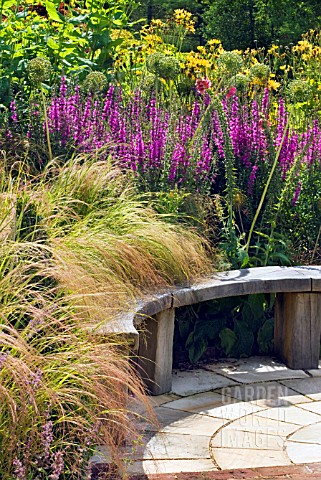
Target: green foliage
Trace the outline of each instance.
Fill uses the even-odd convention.
[[[175,342],[176,349],[180,346],[186,350],[191,363],[196,363],[201,360],[208,347],[214,346],[219,355],[229,356],[238,358],[259,353],[271,353],[273,349],[273,320],[274,295],[255,294],[246,296],[226,298],[202,303],[192,307],[186,307],[178,309],[176,317]]]
[[[112,2],[107,4],[101,0],[87,0],[83,8],[79,6],[75,8],[70,5],[64,4],[64,9],[58,0],[52,2],[48,0],[41,7],[32,6],[27,2],[14,2],[10,0],[1,2],[1,11],[3,18],[0,27],[0,47],[1,51],[0,66],[0,99],[2,103],[10,103],[10,84],[16,89],[28,88],[28,83],[33,81],[29,74],[29,81],[26,77],[28,61],[37,57],[46,58],[51,64],[53,71],[50,81],[57,79],[62,73],[73,74],[81,77],[93,70],[105,70],[112,65],[114,48],[123,41],[120,35],[115,39],[111,38],[112,31],[127,27],[129,23],[128,16],[135,6],[135,2],[131,0],[122,0],[116,4]]]
[[[232,352],[236,342],[237,342],[237,337],[233,330],[230,330],[232,329],[226,327],[220,331],[219,335],[221,342],[221,346],[227,356],[229,356]]]
[[[211,3],[204,15],[205,27],[205,34],[207,38],[218,38],[222,40],[224,48],[228,50],[239,49],[244,49],[248,47],[267,46],[278,39],[283,45],[298,41],[301,34],[309,29],[318,27],[321,16],[321,6],[319,0],[307,0],[303,2],[294,2],[290,0],[217,0]]]

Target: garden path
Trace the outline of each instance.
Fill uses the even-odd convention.
[[[321,370],[291,370],[274,359],[262,357],[254,357],[247,359],[221,361],[205,365],[201,368],[185,371],[174,370],[172,393],[151,398],[160,428],[141,424],[142,438],[141,445],[132,449],[132,460],[128,472],[133,475],[145,474],[149,476],[157,474],[162,478],[177,478],[174,474],[198,472],[200,478],[283,478],[308,478],[321,478],[321,470],[313,477],[315,469],[302,465],[321,461]],[[223,476],[223,471],[240,468],[244,476]],[[288,475],[296,467],[299,477]],[[266,476],[268,471],[272,474],[273,467],[278,467],[272,477]]]

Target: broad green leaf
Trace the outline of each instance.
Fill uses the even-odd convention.
[[[16,0],[4,0],[3,5],[3,10],[8,9],[6,8],[11,8],[13,6],[17,4]]]
[[[78,24],[83,23],[88,19],[89,15],[87,14],[83,14],[81,15],[77,15],[79,16],[72,17],[68,19],[68,23],[73,24]]]
[[[234,346],[232,353],[233,356],[240,357],[249,356],[251,355],[254,341],[254,336],[252,331],[248,327],[246,323],[242,320],[237,320],[237,318],[234,322],[234,331],[237,336],[237,341]]]
[[[263,353],[269,353],[273,351],[274,341],[273,342],[274,334],[274,318],[270,318],[272,319],[265,320],[267,321],[263,324],[258,333],[257,339],[259,347],[260,352]]]
[[[207,349],[208,343],[206,339],[202,338],[195,342],[191,345],[188,351],[189,357],[189,359],[191,363],[195,363],[200,359]]]
[[[184,317],[186,318],[183,318],[178,321],[178,327],[180,336],[185,343],[187,339],[192,327],[193,327],[193,323],[192,319],[188,316]]]
[[[59,49],[59,45],[56,41],[55,43],[54,39],[51,37],[50,36],[47,42],[48,47],[54,50],[58,50]]]
[[[52,20],[56,22],[62,23],[62,20],[60,16],[57,11],[54,3],[48,0],[45,2],[45,6],[48,14],[48,17]]]
[[[221,346],[223,349],[225,354],[228,355],[230,354],[237,340],[237,336],[235,335],[234,331],[229,328],[224,328],[219,334],[219,335],[221,342]]]

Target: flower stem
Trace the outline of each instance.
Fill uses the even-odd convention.
[[[46,136],[48,149],[49,157],[50,162],[52,162],[53,158],[51,145],[49,128],[48,121],[47,111],[46,107],[45,98],[42,85],[40,87],[42,101],[44,114],[45,124]]]
[[[292,110],[286,122],[281,142],[277,150],[275,158],[268,178],[263,191],[260,201],[253,219],[250,229],[247,242],[245,246],[245,251],[248,252],[254,228],[259,215],[263,205],[265,198],[273,176],[275,170],[277,165],[278,161],[284,142],[288,130],[290,118],[292,114]]]

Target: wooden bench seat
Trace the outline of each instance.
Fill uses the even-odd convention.
[[[276,355],[291,369],[309,369],[318,368],[319,360],[321,325],[321,266],[307,266],[305,267],[263,267],[216,273],[211,277],[184,288],[175,288],[158,295],[147,297],[137,303],[136,310],[122,316],[123,328],[134,335],[138,349],[138,362],[141,373],[148,388],[154,396],[171,391],[171,377],[172,367],[175,308],[226,297],[263,293],[276,293],[275,330],[274,341]]]

